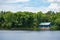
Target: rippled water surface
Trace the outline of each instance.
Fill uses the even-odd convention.
[[[60,31],[0,31],[0,40],[60,40]]]

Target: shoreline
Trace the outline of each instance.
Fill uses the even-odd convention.
[[[0,30],[5,31],[60,31],[60,30],[50,30],[52,29],[47,30],[43,30],[38,28],[34,29],[33,28],[29,28],[27,29],[0,29]]]

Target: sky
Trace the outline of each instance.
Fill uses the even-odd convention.
[[[43,12],[51,11],[58,12],[60,11],[60,0],[0,0],[0,11],[13,11],[14,12],[19,11],[23,11],[36,12],[42,11]]]

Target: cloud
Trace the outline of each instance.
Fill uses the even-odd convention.
[[[22,8],[24,6],[22,5],[0,5],[0,12],[1,10],[4,11],[16,11]]]
[[[47,1],[48,3],[47,4],[49,5],[44,4],[42,4],[47,2],[44,0],[43,3],[42,3],[42,1],[40,5],[39,2],[40,0],[36,2],[37,1],[24,0],[10,0],[6,1],[8,0],[3,1],[8,4],[1,4],[0,5],[0,12],[1,10],[6,11],[14,11],[12,12],[21,11],[25,11],[34,12],[43,11],[41,12],[54,11],[55,12],[60,11],[60,3],[58,3],[59,0],[58,1],[56,0],[49,0]],[[20,4],[22,1],[23,3],[24,4]],[[13,4],[9,4],[10,3],[15,3]],[[47,6],[42,6],[42,5],[46,5]],[[1,3],[2,0],[0,1]],[[56,2],[54,1],[57,1],[57,2]],[[21,2],[19,3],[17,2]],[[49,2],[50,4],[48,4]],[[38,4],[39,4],[39,5],[38,6]],[[3,2],[2,2],[2,3],[3,3]]]
[[[50,9],[46,7],[29,7],[25,6],[24,8],[24,5],[12,5],[14,6],[8,5],[1,5],[0,7],[1,9],[0,10],[7,11],[14,11],[12,12],[21,11],[25,11],[34,12],[43,11],[41,12],[46,12]]]
[[[60,8],[60,6],[56,3],[51,3],[49,7],[49,8],[56,9]]]
[[[8,5],[2,5],[0,6],[0,10],[7,11],[14,11],[12,12],[20,11],[24,11],[35,12],[42,11],[43,12],[52,11],[56,12],[60,11],[60,6],[59,6],[56,4],[51,4],[47,7],[32,7],[21,5],[12,5],[14,6]]]
[[[59,12],[60,10],[60,6],[56,3],[51,3],[47,8],[52,11],[57,12]]]
[[[49,2],[60,2],[60,0],[46,0]]]
[[[49,10],[57,12],[60,11],[60,0],[48,0],[46,1],[50,3],[50,5],[48,7]]]
[[[12,3],[23,2],[27,2],[31,0],[0,0],[0,3]]]

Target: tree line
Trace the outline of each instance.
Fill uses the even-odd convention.
[[[38,27],[41,22],[51,22],[51,30],[60,30],[60,12],[57,12],[49,11],[45,13],[41,12],[41,11],[36,13],[30,12],[20,12],[22,11],[17,12],[13,12],[9,11],[5,12],[6,11],[0,11],[0,29],[27,29],[38,30]]]

